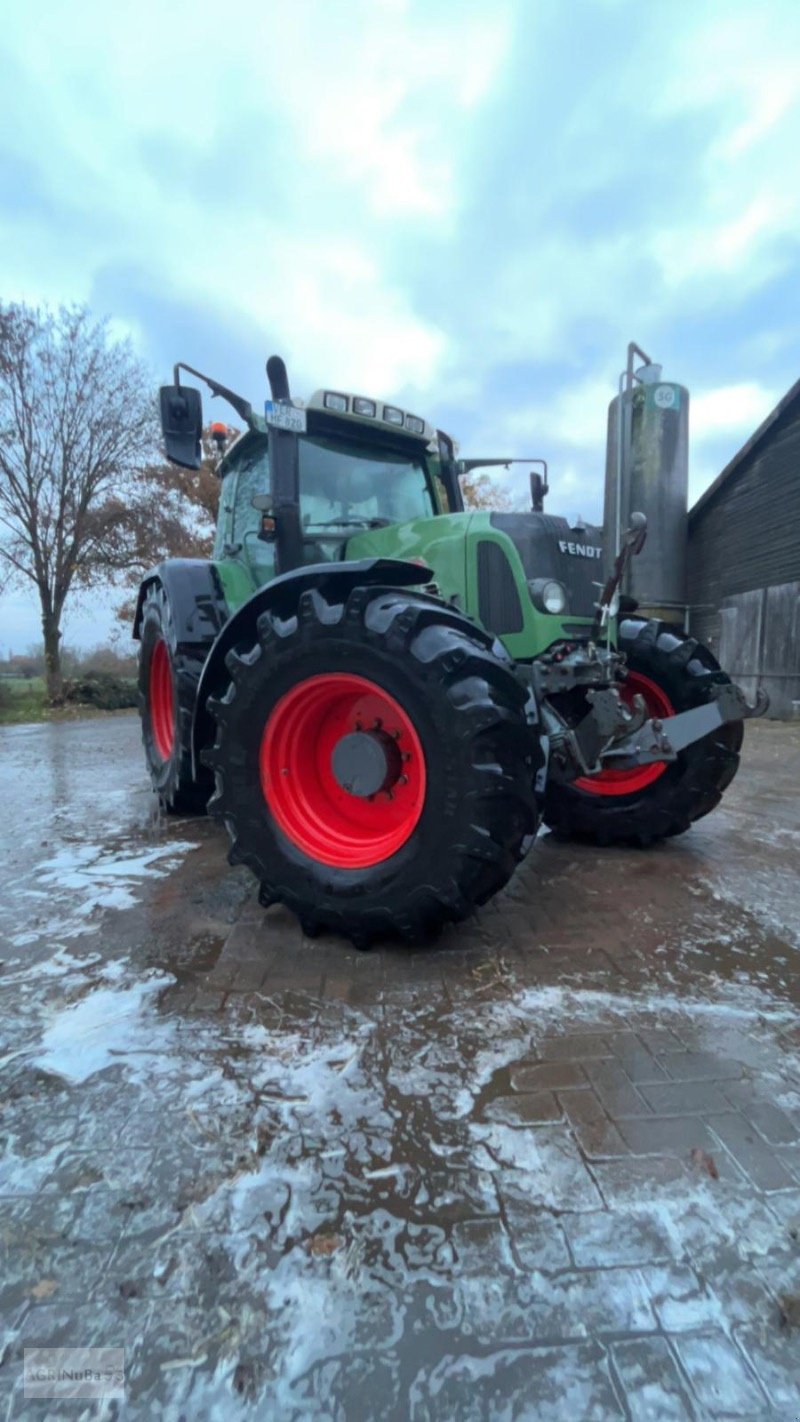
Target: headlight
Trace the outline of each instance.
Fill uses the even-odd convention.
[[[353,411],[356,415],[374,418],[376,414],[376,405],[374,401],[361,397],[354,397],[353,402]]]
[[[405,418],[406,427],[413,433],[420,435],[424,434],[424,421],[418,417],[408,414]]]
[[[388,422],[394,425],[398,425],[402,426],[404,419],[403,411],[395,407],[388,406],[384,406],[383,413],[383,419]]]
[[[554,615],[561,615],[567,610],[567,595],[566,590],[560,582],[550,579],[536,579],[528,583],[530,595],[535,606],[541,611]]]

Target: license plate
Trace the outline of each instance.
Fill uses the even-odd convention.
[[[265,404],[265,415],[267,424],[275,428],[285,430],[299,434],[305,433],[307,427],[305,410],[286,403],[267,400]]]

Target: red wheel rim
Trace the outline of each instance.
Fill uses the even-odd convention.
[[[656,781],[665,772],[668,762],[660,761],[638,767],[625,769],[606,769],[596,776],[578,778],[573,782],[576,788],[596,794],[616,796],[627,795],[641,791]],[[645,675],[630,671],[626,680],[619,688],[622,699],[631,705],[634,694],[639,694],[644,698],[649,716],[663,718],[676,714],[670,700],[658,685]]]
[[[355,869],[378,864],[395,854],[410,838],[422,814],[426,785],[426,761],[418,734],[405,709],[382,687],[360,676],[333,672],[302,680],[279,700],[269,716],[262,735],[259,760],[262,791],[273,818],[290,841],[313,860],[333,867]],[[342,739],[360,731],[376,738],[388,749],[386,785],[368,798],[349,792],[332,771],[333,752]]]
[[[170,758],[174,746],[175,732],[175,721],[172,667],[168,649],[164,640],[159,638],[154,647],[150,664],[149,687],[149,709],[153,738],[159,755],[164,762]]]

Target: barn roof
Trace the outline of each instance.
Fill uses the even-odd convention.
[[[711,501],[769,432],[781,417],[795,402],[800,401],[800,379],[790,389],[712,483],[699,498],[689,512],[690,521]]]

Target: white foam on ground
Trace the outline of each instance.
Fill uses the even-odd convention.
[[[176,982],[172,974],[152,973],[132,985],[124,988],[102,986],[91,992],[76,1003],[57,1012],[43,1033],[41,1044],[31,1058],[32,1064],[43,1071],[52,1073],[72,1083],[82,1082],[110,1066],[122,1063],[133,1077],[146,1077],[151,1068],[152,1058],[164,1054],[163,1031],[142,1016],[148,998]]]
[[[448,1309],[449,1327],[496,1350],[488,1358],[442,1357],[420,1370],[409,1398],[424,1412],[426,1398],[442,1406],[449,1393],[497,1379],[504,1408],[514,1359],[503,1339],[528,1340],[539,1319],[571,1318],[576,1347],[593,1332],[592,1318],[618,1319],[623,1330],[644,1328],[651,1307],[667,1328],[729,1335],[738,1319],[736,1296],[716,1291],[719,1259],[742,1261],[749,1281],[782,1230],[764,1201],[736,1176],[712,1182],[703,1174],[643,1190],[605,1211],[567,1123],[513,1126],[480,1118],[475,1103],[491,1078],[522,1058],[536,1058],[538,1042],[552,1033],[664,1027],[691,1033],[692,1044],[756,1069],[763,1094],[800,1071],[800,1063],[779,1038],[797,1010],[755,984],[702,980],[707,997],[694,1000],[669,991],[618,994],[568,985],[521,989],[496,1002],[469,998],[440,1015],[426,1038],[425,1010],[399,999],[388,1039],[371,1018],[349,1009],[342,1032],[283,1030],[249,1022],[192,1019],[190,1037],[178,1017],[155,1011],[155,997],[175,979],[159,972],[125,986],[118,974],[49,1019],[31,1063],[76,1084],[119,1065],[155,1108],[192,1114],[213,1163],[216,1138],[231,1145],[230,1120],[242,1122],[236,1157],[223,1150],[213,1190],[192,1207],[185,1228],[213,1238],[229,1257],[243,1303],[231,1326],[226,1358],[195,1377],[190,1410],[224,1418],[230,1403],[230,1372],[238,1347],[255,1338],[269,1316],[272,1374],[262,1401],[264,1415],[312,1414],[319,1399],[305,1391],[315,1370],[358,1354],[411,1346],[413,1308]],[[627,1231],[660,1229],[669,1263],[655,1266],[632,1259],[579,1277],[566,1266],[533,1268],[509,1281],[489,1249],[474,1276],[440,1271],[418,1228],[380,1201],[380,1188],[416,1189],[404,1115],[424,1101],[431,1158],[458,1152],[459,1164],[500,1183],[536,1221],[554,1222],[565,1209],[613,1230],[616,1248]],[[596,1365],[559,1364],[557,1354],[530,1350],[527,1363],[549,1377],[553,1416],[591,1416],[601,1378]],[[315,1257],[307,1244],[318,1230],[341,1236],[331,1256]],[[339,1202],[363,1185],[363,1207],[342,1216]],[[15,1188],[34,1188],[21,1162]],[[271,1237],[271,1266],[264,1266],[263,1241]]]
[[[14,901],[31,900],[27,915],[31,919],[40,906],[51,911],[9,935],[10,946],[20,949],[44,939],[70,940],[98,929],[103,910],[123,910],[136,906],[138,890],[146,880],[163,878],[178,866],[187,853],[199,846],[190,841],[169,841],[145,848],[134,842],[112,851],[98,843],[81,843],[62,847],[57,854],[42,862],[35,871],[34,883],[44,888],[19,887],[13,894]]]
[[[526,988],[505,1002],[464,1005],[438,1024],[439,1035],[419,1052],[419,1021],[398,1003],[387,1075],[402,1096],[432,1103],[436,1133],[458,1132],[467,1152],[459,1164],[497,1173],[544,1220],[569,1210],[610,1222],[618,1232],[658,1227],[664,1237],[669,1267],[609,1268],[590,1276],[589,1293],[570,1270],[537,1273],[533,1314],[517,1305],[519,1328],[529,1327],[539,1305],[572,1314],[577,1338],[592,1332],[581,1311],[584,1304],[637,1330],[652,1304],[675,1329],[729,1331],[736,1319],[735,1306],[700,1283],[690,1270],[707,1268],[712,1286],[719,1251],[756,1265],[780,1234],[780,1224],[749,1186],[703,1176],[642,1188],[642,1195],[605,1212],[567,1124],[519,1127],[471,1119],[477,1096],[496,1071],[529,1054],[545,1033],[659,1026],[692,1029],[693,1044],[779,1077],[779,1069],[799,1070],[776,1036],[797,1015],[794,1008],[750,984],[709,983],[707,1001],[668,993],[619,994],[568,987]],[[391,1348],[404,1328],[403,1290],[437,1276],[409,1261],[409,1223],[374,1205],[366,1214],[342,1222],[323,1184],[347,1170],[371,1181],[406,1177],[407,1161],[392,1158],[394,1140],[404,1141],[384,1093],[384,1074],[369,1063],[376,1026],[353,1013],[353,1027],[344,1042],[315,1047],[296,1035],[245,1028],[248,1045],[259,1053],[248,1078],[258,1101],[267,1096],[280,1124],[262,1159],[219,1186],[197,1210],[195,1224],[222,1230],[247,1286],[266,1296],[279,1345],[269,1399],[279,1412],[297,1406],[297,1388],[316,1366],[367,1347]],[[515,1318],[489,1256],[477,1282],[452,1285],[462,1330],[486,1342],[485,1329],[503,1330],[502,1317]],[[271,1271],[242,1261],[242,1232],[263,1226],[265,1200],[277,1215],[279,1199],[284,1199],[279,1237],[287,1251]],[[579,1383],[557,1373],[554,1354],[553,1415],[589,1416],[591,1368]],[[453,1360],[454,1375],[444,1361],[414,1385],[417,1396],[436,1396],[447,1380],[496,1368],[498,1354],[491,1361]],[[334,1227],[344,1236],[331,1261],[310,1258],[302,1242],[317,1230]],[[330,1149],[311,1158],[289,1158],[306,1125],[312,1138],[328,1136]],[[485,1044],[467,1061],[457,1048],[466,1034]],[[446,1144],[430,1140],[432,1154]]]

